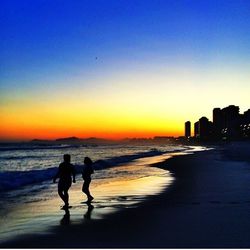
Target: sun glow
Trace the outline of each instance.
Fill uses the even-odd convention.
[[[204,114],[211,119],[212,108],[217,105],[210,100],[220,100],[219,105],[230,105],[233,95],[235,104],[247,107],[247,95],[250,90],[247,82],[250,78],[249,74],[239,77],[235,75],[222,74],[215,71],[207,72],[206,78],[190,70],[186,72],[182,70],[183,74],[178,74],[181,70],[173,72],[151,72],[143,74],[135,74],[115,75],[107,79],[100,80],[92,79],[92,85],[99,87],[84,89],[81,79],[63,89],[45,89],[28,92],[15,98],[15,95],[2,97],[1,113],[0,138],[5,139],[29,139],[38,138],[51,139],[70,136],[85,137],[91,136],[118,139],[126,137],[151,137],[159,135],[164,136],[178,136],[183,134],[183,125],[186,120],[196,120]],[[232,82],[232,77],[240,79],[246,90],[243,94],[242,89]],[[203,80],[203,84],[199,83]]]

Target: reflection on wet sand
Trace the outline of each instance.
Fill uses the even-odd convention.
[[[60,221],[60,225],[62,226],[66,226],[70,225],[70,214],[69,209],[64,209],[65,211],[65,213],[63,217]]]
[[[91,214],[94,208],[94,206],[90,203],[87,204],[88,208],[87,211],[84,215],[84,219],[86,219],[90,220],[91,218]]]

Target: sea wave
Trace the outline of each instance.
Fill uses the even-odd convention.
[[[44,181],[52,180],[55,175],[57,171],[58,167],[53,167],[40,170],[18,171],[12,171],[0,172],[0,192],[17,189],[22,187],[26,185],[34,184],[38,184]],[[130,162],[136,159],[146,157],[154,156],[163,154],[164,152],[156,150],[149,150],[151,151],[137,153],[132,155],[127,155],[116,157],[111,158],[103,160],[99,160],[95,161],[93,166],[95,170],[99,170],[116,166],[120,164]],[[76,174],[80,174],[84,165],[75,165]]]
[[[62,144],[60,145],[30,145],[24,146],[26,145],[14,146],[0,146],[0,151],[11,151],[15,150],[16,151],[30,150],[34,150],[49,149],[47,150],[53,149],[51,150],[57,149],[72,148],[87,147],[84,145],[74,145]]]
[[[30,160],[37,159],[41,159],[45,157],[41,155],[40,156],[36,155],[34,155],[36,156],[32,155],[18,156],[13,155],[15,156],[0,156],[0,160],[28,160],[26,159]]]
[[[139,158],[154,156],[163,154],[164,152],[160,151],[156,149],[151,150],[146,152],[141,152],[136,154],[130,155],[125,155],[117,157],[104,160],[97,160],[94,164],[94,168],[98,170],[98,169],[102,169],[110,167],[120,165],[118,164],[129,162]]]

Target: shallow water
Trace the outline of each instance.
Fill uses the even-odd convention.
[[[195,150],[203,150],[199,148],[195,148],[177,153],[168,153],[160,155],[136,159],[130,162],[119,165],[115,167],[95,171],[91,185],[91,193],[95,198],[90,207],[85,203],[86,198],[81,191],[82,180],[78,174],[76,180],[76,184],[73,184],[70,190],[70,203],[71,207],[68,214],[59,207],[63,205],[57,194],[57,185],[49,181],[44,181],[38,186],[26,186],[18,190],[14,190],[3,193],[0,205],[0,242],[4,241],[11,238],[29,233],[43,233],[48,232],[51,227],[60,225],[75,224],[83,223],[87,221],[101,219],[117,210],[136,206],[150,195],[155,195],[160,192],[173,183],[174,179],[169,171],[149,166],[154,163],[161,162],[174,155],[190,153]]]
[[[47,180],[51,180],[56,173],[58,165],[62,160],[63,154],[70,154],[72,163],[74,164],[77,172],[81,172],[85,155],[88,156],[95,162],[93,167],[97,170],[115,166],[122,163],[129,162],[136,159],[157,155],[161,155],[166,152],[172,152],[178,150],[184,150],[188,147],[183,146],[161,145],[113,145],[105,145],[93,147],[81,146],[65,145],[49,147],[33,146],[31,145],[23,147],[22,144],[17,147],[5,147],[0,145],[0,192],[4,192],[10,190],[17,190],[27,185],[31,184],[33,185],[32,190],[38,185]],[[106,176],[104,171],[100,178],[110,178],[110,176]]]
[[[30,197],[23,195],[19,198],[12,201],[5,196],[5,206],[2,205],[0,212],[1,215],[0,222],[1,227],[0,232],[0,241],[2,241],[21,234],[31,233],[42,233],[48,230],[52,226],[68,223],[74,224],[81,223],[85,220],[94,219],[101,219],[105,216],[119,209],[133,206],[144,200],[146,196],[153,195],[160,192],[165,187],[171,184],[173,179],[168,171],[152,167],[147,167],[138,160],[128,164],[104,170],[106,171],[105,176],[114,176],[109,179],[93,178],[91,185],[91,190],[92,194],[95,198],[91,205],[94,207],[90,207],[85,203],[86,198],[81,191],[82,181],[78,175],[76,184],[73,184],[70,190],[70,204],[72,207],[70,210],[70,220],[63,210],[60,210],[60,206],[63,205],[57,194],[57,188],[56,184],[47,183],[48,185],[47,189],[41,190]],[[101,175],[103,171],[99,171],[97,175]],[[24,188],[23,193],[26,193]],[[17,195],[11,194],[15,197]]]

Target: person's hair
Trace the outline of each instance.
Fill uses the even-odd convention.
[[[68,154],[64,154],[64,156],[63,157],[65,162],[70,163],[71,156]]]
[[[88,157],[85,157],[84,160],[84,164],[88,165],[92,165],[93,164],[92,160]]]

